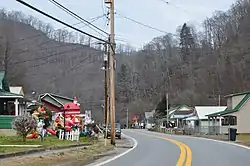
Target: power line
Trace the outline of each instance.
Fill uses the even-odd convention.
[[[18,61],[10,63],[8,64],[13,65],[21,64],[23,63],[35,61],[43,59],[46,59],[54,56],[59,55],[66,53],[67,53],[78,50],[79,49],[83,49],[83,47],[79,47],[82,45],[78,45],[80,46],[69,49],[66,50],[58,53],[55,53],[44,56],[34,58],[30,59],[22,60],[23,61]],[[64,46],[66,45],[58,45],[60,46],[50,47],[52,48]],[[92,42],[94,43],[89,43],[91,44],[95,44],[98,42]],[[39,64],[38,66],[40,66]]]
[[[100,38],[88,33],[83,31],[68,24],[48,14],[42,11],[37,8],[36,8],[29,4],[21,0],[15,0],[18,2],[38,12],[58,22],[79,32],[95,39],[103,42],[109,44],[109,42],[105,40]]]
[[[158,0],[161,1],[168,5],[172,5],[174,7],[184,11],[188,13],[190,12],[186,10],[181,8],[182,7],[177,6],[173,4],[168,1],[164,0]]]
[[[14,65],[22,63],[34,61],[44,59],[49,58],[53,56],[62,54],[70,52],[78,48],[74,48],[72,49],[71,49],[58,53],[51,54],[44,56],[31,59],[23,60],[24,61],[19,61],[11,63],[10,64],[10,65]]]
[[[33,38],[41,36],[43,36],[46,34],[37,34],[39,35],[35,35],[29,36],[25,38],[20,39],[12,41],[10,42],[14,43],[23,41],[32,39]],[[105,16],[103,13],[102,15],[100,15],[96,17],[91,18],[90,21],[92,23]],[[50,31],[48,34],[50,34],[57,31],[62,30],[67,28],[67,26],[64,26],[64,27]],[[82,23],[82,21],[71,25],[72,26],[78,25]],[[86,23],[84,26],[78,27],[81,28],[82,28],[86,26]]]
[[[69,69],[65,71],[64,72],[61,76],[57,77],[55,76],[51,82],[52,83],[59,79],[60,78],[66,75],[66,73],[67,73],[73,70],[74,69],[79,67],[82,63],[88,59],[88,56],[86,57],[77,64],[73,66]]]
[[[120,16],[123,17],[123,18],[131,21],[138,24],[151,29],[158,31],[162,33],[166,33],[167,35],[168,32],[161,30],[157,28],[151,26],[138,21],[128,17],[116,12],[115,14]]]
[[[84,19],[78,15],[67,8],[56,1],[54,0],[49,0],[49,1],[58,7],[62,9],[68,13],[73,16],[75,16],[75,18],[77,18],[83,21],[84,22],[85,22],[90,25],[102,32],[106,34],[106,35],[110,35],[108,33],[96,26],[90,22]]]
[[[20,54],[32,51],[40,51],[49,49],[63,47],[68,45],[64,45],[67,43],[63,44],[47,48],[46,46],[46,48],[42,48],[36,49],[27,50],[20,52]],[[45,42],[43,42],[36,47],[39,47],[43,45],[43,44],[47,44],[52,42],[55,40],[51,39],[46,40]],[[102,14],[102,17],[100,16],[99,16],[92,20],[92,22],[96,21],[96,20],[101,18],[104,16]],[[33,36],[31,37],[36,37],[41,36],[40,34],[38,35]],[[86,26],[86,25],[83,26],[79,28],[82,28]],[[62,29],[66,28],[65,26],[64,28],[60,28]],[[59,30],[58,28],[56,31]],[[29,40],[31,40],[30,37]]]

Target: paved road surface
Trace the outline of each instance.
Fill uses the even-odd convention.
[[[177,136],[169,135],[141,130],[124,130],[123,133],[136,139],[138,144],[136,148],[130,152],[125,155],[114,160],[104,166],[168,166],[183,166],[181,165],[190,166],[250,166],[250,149],[243,148],[237,146],[214,141],[196,138],[185,136]]]

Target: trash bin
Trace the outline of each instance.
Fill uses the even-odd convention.
[[[228,134],[228,140],[231,141],[236,141],[236,137],[237,129],[233,128],[229,128],[228,131],[229,129]]]

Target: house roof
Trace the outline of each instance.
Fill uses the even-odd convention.
[[[151,116],[152,118],[155,112],[155,110],[154,110],[150,112],[145,112],[145,119],[149,119]]]
[[[9,89],[10,87],[10,92],[13,93],[17,94],[24,95],[23,89],[22,86],[10,86]]]
[[[18,98],[23,98],[23,94],[19,94],[12,92],[10,92],[9,87],[7,83],[8,82],[4,82],[7,81],[3,79],[5,79],[5,71],[0,71],[0,98],[13,98],[11,99],[15,98],[13,99]]]
[[[1,89],[0,90],[0,98],[23,98],[23,95],[13,93],[5,91]]]
[[[192,107],[190,107],[186,105],[180,105],[176,107],[171,110],[169,115],[171,119],[183,119],[188,117],[193,116],[193,113],[195,113],[191,111],[195,109]]]
[[[223,111],[228,107],[224,106],[195,106],[195,108],[197,115],[193,117],[188,118],[185,120],[194,120],[198,119],[196,120],[201,119],[199,120],[204,119],[208,119],[208,117],[206,117],[206,115],[216,113]]]
[[[38,97],[40,97],[40,99],[53,105],[57,107],[64,107],[65,104],[71,102],[75,101],[74,100],[73,98],[63,97],[65,96],[58,95],[51,93],[44,93],[46,94],[42,94]]]
[[[240,110],[243,105],[247,102],[250,97],[250,93],[246,93],[242,100],[232,109],[228,108],[226,108],[226,110],[219,112],[211,114],[205,115],[207,116],[211,116],[209,117],[214,116],[221,116],[232,113],[237,112]]]
[[[230,97],[237,96],[250,94],[250,91],[245,91],[247,92],[243,92],[231,94],[224,96],[226,97]]]

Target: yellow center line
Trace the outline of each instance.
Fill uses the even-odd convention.
[[[192,152],[190,148],[190,147],[183,143],[179,141],[177,141],[173,139],[163,137],[159,136],[151,135],[152,134],[147,134],[139,132],[131,131],[132,132],[133,132],[143,135],[150,137],[154,137],[156,138],[163,139],[172,143],[178,146],[180,150],[180,155],[176,164],[176,166],[191,166],[192,164]]]

